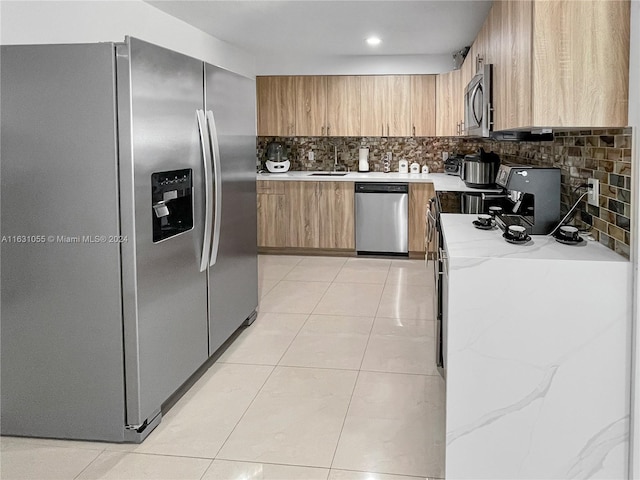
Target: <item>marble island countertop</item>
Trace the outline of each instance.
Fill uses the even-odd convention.
[[[531,244],[513,245],[504,240],[500,229],[485,231],[473,228],[474,215],[443,214],[441,218],[448,263],[442,277],[445,304],[443,316],[444,348],[446,376],[446,479],[453,480],[475,478],[509,479],[520,478],[626,478],[629,420],[628,385],[630,370],[629,334],[631,314],[631,262],[595,241],[587,241],[581,246],[564,245],[547,236],[532,236]]]
[[[416,183],[432,183],[436,191],[480,192],[485,191],[491,192],[500,190],[486,190],[470,188],[457,176],[440,173],[416,174],[392,172],[387,173],[379,172],[347,172],[344,176],[330,175],[311,175],[322,172],[304,171],[290,171],[285,173],[257,173],[257,180],[303,181],[335,181],[358,182],[393,182]]]
[[[521,245],[516,245],[506,242],[502,236],[503,232],[497,227],[491,230],[482,230],[474,227],[472,223],[477,217],[476,215],[442,214],[441,221],[449,258],[453,260],[459,258],[505,258],[531,260],[592,261],[629,262],[625,258],[592,239],[585,239],[580,245],[567,245],[557,242],[553,237],[542,235],[531,235],[531,242]]]

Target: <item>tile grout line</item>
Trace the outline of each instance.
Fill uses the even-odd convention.
[[[90,466],[94,464],[99,457],[107,451],[105,447],[102,451],[98,451],[98,452],[95,458],[88,463],[78,474],[73,477],[74,480],[80,477]]]
[[[226,444],[229,439],[251,407],[262,390],[277,368],[279,363],[282,359],[284,355],[300,332],[308,320],[311,314],[305,314],[308,316],[306,318],[287,347],[285,351],[281,356],[277,363],[273,366],[271,371],[261,386],[256,393],[252,400],[236,423],[231,431],[227,436],[216,453],[213,459],[217,459],[219,454]]]
[[[346,422],[353,399],[360,375],[363,363],[375,323],[375,315],[374,315],[365,347],[362,356],[359,368],[356,377],[347,408],[341,427],[330,465],[330,470],[333,469],[333,465],[335,460],[342,436]],[[376,310],[376,315],[384,292],[384,285],[380,296]],[[387,279],[391,264],[390,262],[387,272]],[[386,278],[385,283],[386,285]]]

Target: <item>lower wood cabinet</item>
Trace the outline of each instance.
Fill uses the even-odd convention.
[[[318,196],[318,187],[320,182],[294,181],[286,181],[284,186],[287,206],[287,213],[288,233],[286,246],[290,247],[305,248],[319,248],[319,243],[318,239],[319,227]]]
[[[435,196],[435,192],[433,184],[429,183],[410,183],[409,186],[409,251],[413,256],[427,252],[433,252],[434,248],[433,241],[431,245],[427,246],[425,242],[426,236],[426,222],[425,218],[428,201]]]
[[[287,248],[355,251],[354,182],[314,181],[259,181],[257,186],[258,232],[258,246],[264,248]],[[426,223],[425,218],[427,202],[436,194],[432,183],[410,183],[409,188],[409,250],[412,257],[423,256],[425,252]],[[432,251],[433,247],[429,246],[427,251]]]
[[[354,182],[318,182],[318,193],[319,249],[348,249],[355,250],[355,241]]]
[[[266,181],[257,181],[257,206],[258,228],[258,245],[264,247],[282,247],[286,245],[287,231],[288,226],[287,217],[287,204],[284,192],[284,182]]]
[[[355,250],[354,221],[354,182],[306,181],[257,181],[258,232],[258,246],[274,248],[331,249],[348,250]]]

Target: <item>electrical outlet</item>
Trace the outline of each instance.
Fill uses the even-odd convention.
[[[598,202],[599,194],[599,180],[591,178],[589,178],[587,182],[590,186],[588,190],[587,200],[588,204],[595,206],[599,206],[599,200]]]
[[[392,160],[392,152],[387,152],[387,158],[390,163]]]
[[[442,152],[442,157],[443,161],[446,161],[449,157],[449,153],[447,152]]]
[[[315,155],[313,151],[309,151],[308,153],[308,157],[309,161],[314,161],[315,157]]]

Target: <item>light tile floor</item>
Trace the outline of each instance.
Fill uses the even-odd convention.
[[[351,258],[286,256],[260,256],[259,261],[260,297],[259,316],[252,326],[244,329],[219,359],[164,416],[162,422],[141,445],[1,437],[0,479],[59,480],[237,480],[405,480],[444,477],[444,384],[434,365],[433,281],[422,261]]]

